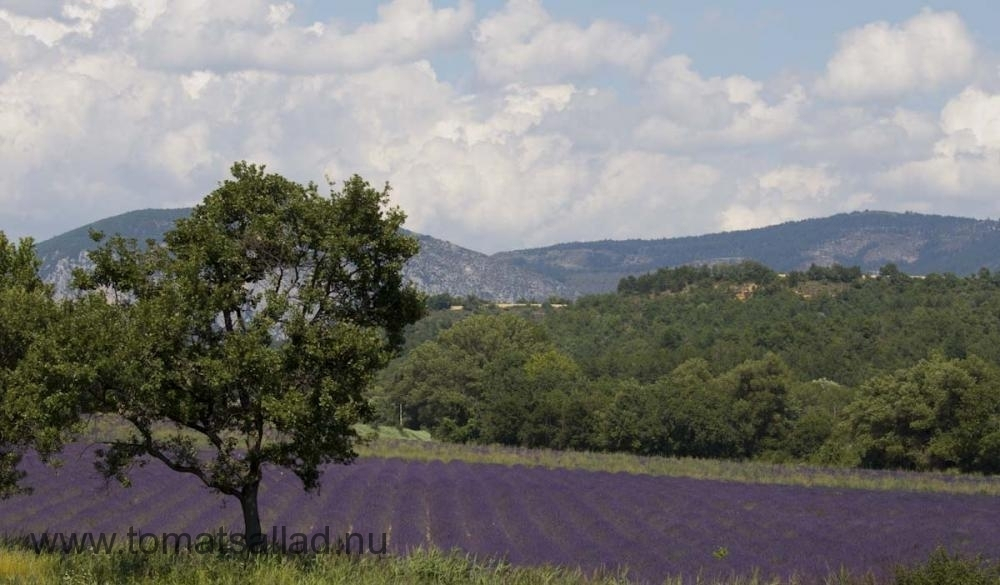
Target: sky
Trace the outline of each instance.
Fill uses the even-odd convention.
[[[488,253],[567,241],[671,237],[740,229],[867,209],[997,218],[1000,214],[1000,24],[991,1],[938,4],[896,1],[815,2],[524,0],[395,0],[387,2],[300,0],[0,0],[0,231],[42,240],[95,220],[135,209],[193,206],[225,179],[233,162],[246,159],[299,182],[335,183],[358,173],[374,185],[391,184],[392,201],[407,213],[407,228]]]

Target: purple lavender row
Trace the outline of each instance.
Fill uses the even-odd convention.
[[[1000,503],[996,497],[769,485],[483,464],[410,462],[392,459],[373,459],[327,468],[319,494],[305,495],[297,478],[269,469],[261,499],[265,524],[280,524],[297,531],[348,530],[389,534],[390,552],[401,553],[418,546],[456,547],[478,555],[503,556],[518,564],[552,563],[593,569],[624,563],[638,580],[661,581],[668,575],[726,575],[760,569],[765,575],[822,577],[843,567],[852,571],[888,574],[895,564],[921,562],[938,545],[967,554],[1000,555]],[[93,470],[91,458],[68,456],[58,471],[30,461],[27,468],[37,493],[0,502],[0,528],[8,534],[49,529],[124,531],[139,522],[144,531],[204,531],[224,526],[238,530],[241,524],[237,502],[210,493],[194,479],[176,474],[154,463],[133,473],[134,488],[107,487]]]

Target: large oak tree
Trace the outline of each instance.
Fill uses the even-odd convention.
[[[415,239],[401,233],[404,213],[388,206],[388,186],[379,191],[356,175],[323,197],[314,184],[302,185],[254,165],[238,162],[227,179],[157,244],[112,237],[90,255],[94,268],[76,273],[79,296],[65,307],[63,319],[33,355],[38,392],[75,395],[83,412],[108,412],[127,422],[128,437],[108,438],[99,453],[98,466],[105,475],[127,482],[130,466],[155,458],[174,471],[195,475],[208,487],[240,500],[248,546],[257,549],[264,543],[257,497],[265,464],[293,470],[308,491],[318,487],[323,464],[352,462],[357,435],[352,427],[372,415],[365,395],[375,375],[401,343],[403,327],[423,315],[421,296],[402,280],[402,265],[419,250]]]

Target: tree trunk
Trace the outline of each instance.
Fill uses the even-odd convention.
[[[260,483],[258,480],[243,487],[239,497],[245,525],[244,536],[246,540],[247,550],[252,553],[264,552],[266,543],[264,534],[262,533],[258,502],[258,491]]]

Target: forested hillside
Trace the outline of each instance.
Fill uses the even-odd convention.
[[[884,266],[877,277],[864,276],[859,269],[836,266],[780,275],[758,263],[664,269],[643,277],[622,279],[618,293],[584,297],[565,309],[539,308],[513,313],[476,314],[463,320],[433,315],[415,331],[425,338],[383,375],[382,404],[402,405],[406,422],[449,440],[706,457],[759,458],[884,467],[1000,471],[1000,276],[985,269],[964,279],[951,275],[908,276],[893,265]]]

